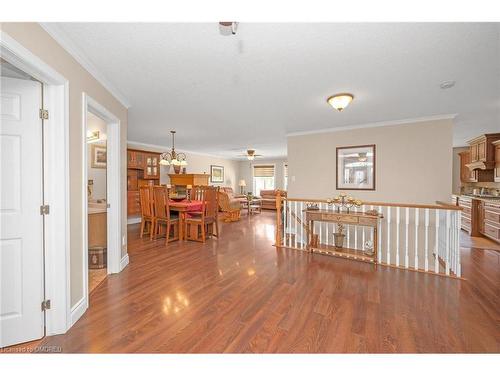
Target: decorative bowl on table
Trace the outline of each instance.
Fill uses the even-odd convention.
[[[188,197],[185,195],[172,195],[171,194],[170,199],[176,202],[179,202],[184,200]]]

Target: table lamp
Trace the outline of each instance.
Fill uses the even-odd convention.
[[[242,178],[239,182],[240,190],[240,194],[243,194],[244,188],[245,186],[246,188],[246,181],[243,179]]]

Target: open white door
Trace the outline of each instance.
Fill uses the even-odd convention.
[[[41,338],[44,334],[44,313],[40,310],[44,296],[43,253],[43,217],[40,213],[40,207],[43,203],[42,178],[42,123],[38,113],[41,106],[41,84],[34,81],[2,77],[0,91],[0,248],[0,347],[12,345]]]

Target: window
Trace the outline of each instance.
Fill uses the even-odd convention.
[[[284,165],[284,184],[283,189],[286,191],[288,187],[288,165],[286,162]]]
[[[271,190],[275,188],[275,176],[274,165],[253,165],[253,192],[255,196],[260,196],[261,190]]]

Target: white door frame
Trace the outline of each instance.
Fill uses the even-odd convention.
[[[44,87],[44,106],[49,112],[49,119],[44,121],[44,188],[45,204],[50,205],[50,213],[45,218],[45,237],[44,241],[45,253],[45,298],[51,300],[51,309],[46,311],[46,335],[65,333],[70,328],[70,254],[69,175],[69,84],[68,80],[6,33],[0,29],[0,54],[3,59],[42,82]]]
[[[85,306],[85,311],[88,307],[89,303],[88,294],[89,294],[88,285],[88,219],[88,196],[87,192],[88,168],[88,151],[86,139],[87,135],[87,113],[90,112],[102,119],[106,123],[107,143],[107,201],[108,205],[107,214],[107,274],[118,273],[121,271],[121,246],[122,242],[121,233],[121,168],[120,145],[121,130],[119,118],[112,113],[94,99],[84,92],[82,95],[82,138],[83,142],[82,147],[82,170],[83,174],[82,193],[82,208],[84,217],[83,226],[83,274]]]

